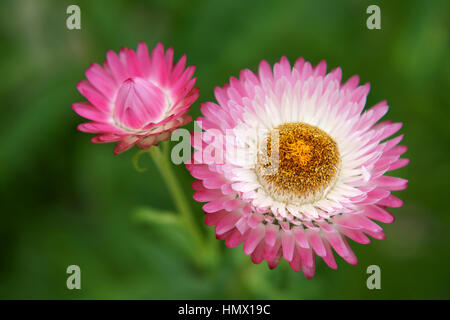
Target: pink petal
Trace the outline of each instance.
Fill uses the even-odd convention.
[[[378,178],[374,181],[374,185],[375,184],[379,187],[385,188],[385,189],[394,191],[398,190],[402,190],[406,189],[408,181],[409,180],[402,179],[402,178],[386,176],[383,176]]]
[[[298,246],[297,248],[301,258],[301,263],[303,267],[308,267],[310,268],[314,267],[315,261],[315,255],[313,252],[312,248],[310,248],[306,249]]]
[[[257,227],[251,230],[245,242],[243,249],[245,254],[249,255],[254,251],[256,247],[259,243],[264,237],[264,233],[265,229],[263,225],[262,224]]]
[[[217,212],[206,214],[205,219],[205,224],[209,226],[215,225],[222,219],[226,216],[227,216],[227,213],[224,211],[221,211]]]
[[[278,252],[274,258],[270,261],[267,261],[268,265],[268,266],[270,269],[274,269],[279,263],[282,255],[281,250],[278,250]]]
[[[100,110],[105,112],[109,112],[110,110],[109,102],[107,98],[93,87],[92,86],[89,82],[82,80],[84,81],[80,81],[77,85],[77,88],[82,95],[86,97],[92,105],[96,107]]]
[[[100,92],[106,97],[111,96],[115,93],[116,85],[114,78],[104,69],[100,65],[96,64],[92,64],[89,69],[87,69],[85,73],[87,78],[92,85]]]
[[[326,255],[326,251],[322,238],[319,233],[320,232],[309,230],[306,231],[306,232],[308,239],[309,242],[311,246],[317,254],[318,255],[322,257]]]
[[[130,78],[123,83],[118,92],[115,104],[115,111],[114,111],[116,120],[125,126],[130,128],[139,129],[149,122],[156,122],[160,121],[166,106],[166,99],[164,94],[160,89],[144,79],[138,78]]]
[[[294,252],[295,244],[295,239],[292,233],[282,232],[282,236],[281,236],[283,255],[285,260],[290,261],[292,260]]]
[[[118,83],[122,83],[123,81],[129,77],[125,67],[122,62],[114,51],[110,50],[107,53],[107,61],[108,65],[111,70],[114,77]]]
[[[143,42],[138,43],[137,54],[137,58],[138,58],[142,74],[144,77],[148,77],[148,76],[150,72],[150,58],[147,45]]]
[[[292,231],[296,239],[296,240],[299,245],[300,246],[304,248],[309,248],[309,244],[306,236],[304,231],[302,227],[294,227]]]
[[[358,243],[362,244],[366,244],[370,243],[370,239],[362,232],[361,231],[348,228],[344,227],[339,227],[339,231],[346,236],[352,240]]]
[[[278,253],[278,252],[282,252],[280,251],[281,245],[281,240],[278,238],[273,246],[271,246],[266,243],[264,253],[264,260],[265,258],[268,262],[269,261],[273,260]]]
[[[404,159],[400,159],[393,163],[389,166],[389,170],[395,170],[404,167],[409,164],[410,160],[405,158]]]
[[[271,224],[269,224],[266,226],[266,230],[265,234],[266,234],[265,238],[266,242],[269,246],[273,246],[278,236],[279,231],[279,227],[275,225]]]
[[[130,148],[139,141],[139,138],[134,136],[129,136],[120,142],[116,144],[115,148],[114,149],[114,154],[118,154],[123,152],[129,149]]]
[[[400,199],[392,195],[391,195],[386,198],[383,199],[378,202],[378,205],[390,207],[395,207],[395,208],[403,206],[403,201]]]
[[[110,124],[97,122],[86,122],[88,123],[83,123],[77,126],[78,130],[83,131],[81,132],[98,133],[109,133],[107,134],[116,133],[122,133],[122,131],[114,126]]]
[[[296,249],[293,256],[292,260],[289,263],[292,269],[296,272],[300,272],[301,270],[301,260],[300,255]]]
[[[337,269],[337,265],[335,260],[334,255],[328,242],[329,241],[324,241],[324,245],[326,250],[326,256],[322,257],[322,258],[327,265],[331,268],[333,269]]]
[[[218,211],[224,209],[224,203],[229,199],[228,195],[227,197],[223,197],[223,196],[219,198],[211,201],[204,205],[202,208],[206,213],[209,213]]]
[[[303,272],[306,278],[310,279],[314,277],[315,271],[315,262],[312,267],[311,267],[304,265],[303,266]],[[315,260],[315,255],[313,259]]]
[[[72,105],[72,107],[76,113],[85,118],[91,120],[99,122],[103,122],[108,120],[108,116],[105,113],[98,109],[87,103],[76,103]]]
[[[193,194],[194,201],[195,200],[199,202],[207,202],[215,199],[222,195],[222,193],[218,190],[211,189],[207,189],[205,190],[199,191]]]
[[[215,229],[216,234],[220,235],[234,228],[237,221],[241,218],[241,214],[234,212],[225,215],[225,217],[218,222]]]
[[[247,236],[247,233],[242,234],[239,230],[235,229],[234,229],[227,238],[226,237],[225,243],[228,248],[232,248],[236,247],[242,243]]]
[[[265,245],[264,242],[260,242],[256,249],[255,249],[251,255],[252,262],[255,264],[259,264],[262,262],[263,258],[263,254]]]
[[[391,223],[394,221],[394,217],[391,213],[384,209],[378,206],[374,205],[370,206],[365,207],[364,212],[365,215],[370,218],[384,223]]]

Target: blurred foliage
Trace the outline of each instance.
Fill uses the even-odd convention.
[[[450,249],[448,196],[450,176],[450,133],[448,121],[450,114],[449,1],[299,1],[160,0],[156,1],[77,1],[22,0],[1,2],[0,7],[0,107],[0,178],[1,205],[0,242],[0,298],[62,299],[117,298],[133,299],[198,298],[331,299],[450,298],[450,258],[446,253]],[[176,57],[188,54],[188,63],[196,65],[200,98],[189,113],[198,117],[200,103],[214,99],[212,90],[246,67],[255,71],[261,58],[274,63],[284,54],[292,62],[301,55],[314,64],[325,58],[329,69],[342,66],[345,80],[355,73],[372,86],[368,106],[386,98],[391,106],[388,118],[404,122],[404,144],[409,146],[410,165],[396,173],[410,180],[410,187],[400,194],[406,206],[393,210],[397,222],[385,226],[388,239],[365,245],[352,244],[359,259],[359,266],[351,266],[338,258],[338,271],[331,270],[319,260],[317,274],[311,281],[291,270],[285,262],[271,272],[265,263],[254,266],[240,248],[230,250],[218,241],[219,256],[212,258],[214,267],[201,271],[191,265],[185,255],[185,249],[177,245],[178,230],[171,220],[155,223],[141,216],[148,206],[168,213],[175,208],[150,158],[140,158],[140,166],[149,169],[138,173],[131,162],[136,149],[114,157],[111,144],[95,145],[89,142],[89,135],[76,131],[76,125],[83,120],[70,109],[71,103],[85,100],[74,88],[91,62],[103,62],[108,49],[119,50],[122,46],[136,48],[138,41],[146,41],[151,48],[159,41],[174,47]],[[66,267],[72,264],[80,265],[82,274],[82,290],[69,291],[66,287]],[[366,267],[372,264],[380,265],[382,272],[382,289],[371,291],[366,288]],[[66,7],[75,2],[81,7],[82,30],[66,29]],[[368,30],[366,9],[371,3],[381,6],[382,30]],[[190,198],[192,178],[181,165],[176,170]],[[200,204],[192,202],[200,224],[203,218]],[[212,228],[203,227],[203,232],[212,234]]]

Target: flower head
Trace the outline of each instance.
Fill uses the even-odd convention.
[[[215,226],[216,236],[231,248],[243,243],[243,250],[256,264],[266,260],[270,268],[276,267],[282,257],[288,261],[293,270],[304,273],[308,279],[314,275],[317,255],[331,268],[337,268],[332,249],[350,264],[357,264],[357,259],[346,238],[362,244],[370,243],[368,236],[377,239],[385,239],[382,228],[373,220],[389,223],[395,220],[386,207],[401,207],[402,201],[390,193],[407,188],[407,180],[384,175],[385,173],[407,165],[409,160],[399,158],[408,148],[398,145],[403,136],[387,139],[401,129],[401,124],[388,121],[377,123],[389,109],[385,100],[363,112],[369,88],[368,84],[359,86],[359,76],[354,76],[342,85],[340,67],[327,74],[325,61],[314,67],[300,57],[292,68],[284,56],[272,69],[267,62],[261,61],[258,76],[246,69],[241,72],[239,79],[233,78],[222,88],[216,88],[215,94],[218,104],[209,102],[202,105],[203,116],[198,120],[203,130],[194,140],[194,162],[186,166],[197,180],[193,184],[195,200],[207,203],[202,207],[206,214],[205,224]]]
[[[169,48],[165,53],[162,43],[158,44],[149,55],[146,43],[140,42],[136,52],[130,49],[123,48],[118,55],[112,51],[108,51],[106,61],[103,66],[92,64],[90,68],[86,70],[86,79],[78,83],[77,87],[81,94],[85,96],[89,103],[76,103],[71,107],[80,115],[92,121],[78,125],[80,131],[99,134],[92,138],[93,143],[117,142],[114,152],[118,154],[135,145],[141,148],[147,148],[169,138],[172,131],[192,120],[190,116],[186,114],[190,106],[198,97],[198,88],[193,87],[196,79],[192,78],[195,67],[192,66],[185,68],[186,58],[185,54],[175,65],[173,61],[173,49]]]

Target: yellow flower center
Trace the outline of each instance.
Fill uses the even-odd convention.
[[[280,125],[271,131],[261,145],[259,150],[256,171],[260,181],[272,197],[276,200],[293,204],[301,204],[314,201],[321,197],[334,182],[340,167],[340,155],[336,142],[326,133],[317,127],[301,122],[289,123]]]

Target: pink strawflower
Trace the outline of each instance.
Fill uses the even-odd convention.
[[[169,138],[173,130],[191,121],[191,117],[186,114],[190,106],[198,97],[198,88],[194,88],[196,78],[192,78],[195,66],[185,68],[186,58],[185,54],[175,65],[173,61],[173,49],[169,48],[165,53],[162,43],[158,43],[149,56],[147,44],[140,42],[136,52],[126,48],[121,49],[119,55],[112,51],[108,51],[106,61],[103,66],[94,63],[85,72],[88,81],[84,80],[78,83],[77,87],[81,94],[88,99],[90,103],[76,103],[71,107],[80,115],[92,121],[78,125],[80,131],[99,134],[90,140],[95,143],[117,142],[114,153],[118,154],[136,145],[140,148],[147,148]]]
[[[316,256],[320,256],[329,267],[337,269],[333,250],[350,264],[357,264],[357,259],[346,238],[362,244],[370,243],[368,236],[378,240],[386,238],[382,228],[372,220],[392,223],[395,217],[385,208],[402,206],[402,201],[390,193],[407,188],[407,180],[383,174],[405,166],[410,160],[399,158],[408,148],[398,145],[403,135],[385,141],[400,129],[402,124],[389,121],[377,123],[389,109],[385,100],[362,113],[369,90],[369,84],[359,86],[359,76],[354,76],[341,85],[341,69],[337,68],[327,74],[324,60],[315,67],[301,58],[291,67],[285,56],[272,69],[265,60],[260,63],[258,76],[248,69],[241,71],[239,79],[232,77],[229,84],[214,91],[218,103],[207,102],[201,106],[203,117],[198,119],[203,131],[194,138],[194,162],[186,167],[197,180],[193,184],[195,200],[207,203],[202,207],[206,214],[205,224],[215,226],[216,237],[232,248],[244,242],[243,249],[256,265],[266,260],[270,268],[275,268],[283,257],[297,273],[302,269],[307,278],[312,278],[315,272]],[[278,162],[270,159],[276,149],[271,147],[272,139],[278,141]],[[273,162],[278,165],[277,171],[265,171]],[[219,139],[217,133],[224,136]]]

